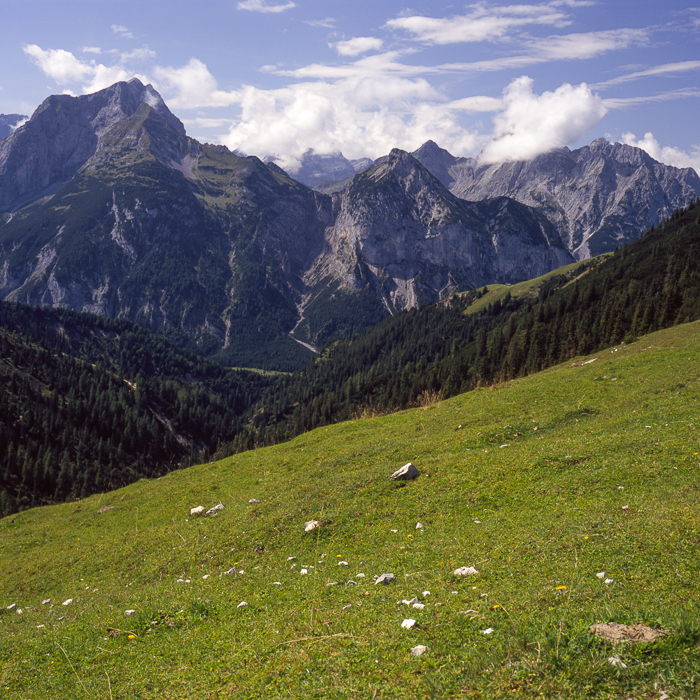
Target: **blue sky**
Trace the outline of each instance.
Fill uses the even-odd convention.
[[[261,156],[274,155],[292,173],[308,147],[325,154],[340,151],[350,158],[377,157],[396,147],[413,151],[429,138],[456,155],[477,156],[488,162],[531,157],[559,146],[579,147],[600,136],[643,147],[654,157],[671,165],[700,167],[700,7],[678,0],[555,0],[544,2],[463,4],[425,0],[409,5],[391,0],[248,0],[185,2],[178,0],[25,0],[0,4],[3,32],[0,48],[0,113],[30,113],[51,93],[85,94],[135,76],[156,87],[192,137]]]

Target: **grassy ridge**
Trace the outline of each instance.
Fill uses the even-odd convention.
[[[425,409],[322,428],[283,445],[250,452],[70,504],[32,510],[0,521],[0,605],[0,690],[4,697],[138,698],[303,697],[435,697],[658,698],[663,689],[673,698],[694,698],[700,691],[698,571],[698,399],[700,395],[700,325],[681,325],[598,355],[593,363],[572,362],[496,388],[477,390]],[[656,643],[612,649],[589,632],[591,623],[646,623],[673,631]],[[409,459],[418,466],[422,477],[402,488],[387,476]],[[226,505],[215,517],[189,517],[190,506]],[[397,576],[390,586],[373,586],[373,576],[389,571]],[[478,576],[458,579],[452,573],[458,566],[476,566]],[[324,526],[306,535],[302,524],[316,516]],[[427,606],[419,611],[400,602],[416,596]],[[429,647],[424,657],[409,654],[417,643]],[[624,670],[607,662],[614,653],[628,666]],[[418,621],[411,631],[400,627],[405,617]]]

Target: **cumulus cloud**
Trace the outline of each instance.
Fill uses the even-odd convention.
[[[530,25],[546,25],[563,27],[571,23],[567,14],[560,9],[561,3],[552,2],[538,5],[527,5],[523,4],[491,7],[481,3],[473,6],[468,14],[444,18],[438,18],[416,15],[401,17],[387,21],[388,28],[403,30],[411,34],[413,39],[430,44],[445,44],[501,40],[514,29]]]
[[[216,80],[202,61],[192,58],[185,66],[178,68],[156,66],[153,71],[156,78],[170,94],[168,102],[172,108],[184,108],[217,107],[226,106],[239,102],[241,98],[241,93],[235,90],[227,92],[220,89]]]
[[[629,132],[622,133],[622,143],[643,149],[653,158],[662,163],[680,168],[690,167],[700,174],[700,144],[694,146],[690,154],[677,148],[669,146],[661,146],[657,139],[654,137],[652,132],[647,132],[642,139],[637,139],[633,133]]]
[[[467,131],[459,124],[458,115],[426,81],[386,76],[382,79],[366,78],[339,81],[332,83],[319,81],[299,84],[279,90],[262,90],[247,86],[242,92],[241,118],[222,139],[232,150],[260,156],[273,155],[282,167],[291,172],[298,170],[301,157],[310,147],[319,154],[342,153],[349,158],[370,157],[374,158],[387,154],[394,146],[412,151],[429,139],[433,139],[455,154],[472,153],[480,145],[477,135]]]
[[[536,95],[533,91],[533,81],[526,75],[510,83],[503,93],[503,109],[494,117],[494,136],[479,155],[480,162],[487,163],[531,159],[542,153],[577,141],[597,125],[608,110],[600,98],[592,93],[586,84],[575,86],[564,84],[554,91]]]
[[[123,54],[118,62],[110,66],[95,62],[94,60],[86,61],[80,59],[70,52],[62,49],[49,49],[45,50],[35,44],[23,46],[24,52],[45,74],[53,79],[60,85],[68,85],[72,83],[80,83],[82,92],[86,94],[100,90],[117,82],[127,80],[133,77],[138,77],[148,82],[144,76],[126,69],[125,62],[133,58],[140,58],[149,57],[155,54],[147,49],[139,50],[138,55],[130,54]],[[74,93],[70,90],[66,90],[70,94]]]
[[[82,48],[82,52],[85,53],[101,54],[103,50],[99,47],[86,46]]]
[[[376,51],[381,49],[383,43],[382,39],[371,37],[356,37],[351,39],[337,42],[330,45],[335,48],[338,53],[342,56],[355,56],[372,50]]]
[[[254,11],[264,13],[279,13],[292,8],[296,6],[294,2],[289,2],[282,4],[269,5],[265,0],[244,0],[237,3],[237,8],[240,10]]]
[[[37,44],[24,45],[23,50],[42,71],[61,85],[84,80],[94,72],[91,65],[78,59],[72,53],[62,49],[53,49],[43,50]]]

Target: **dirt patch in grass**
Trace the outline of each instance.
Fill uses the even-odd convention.
[[[597,623],[591,626],[590,631],[594,634],[613,644],[624,643],[631,643],[652,642],[658,638],[670,633],[670,630],[658,628],[652,628],[642,624],[628,625],[613,623]]]

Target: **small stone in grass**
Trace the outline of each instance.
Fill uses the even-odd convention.
[[[628,666],[622,661],[618,655],[613,656],[608,658],[608,662],[610,665],[624,669]]]
[[[125,615],[127,616],[131,616],[135,615],[136,611],[137,610],[131,609],[125,611]]]
[[[380,584],[388,585],[395,578],[393,573],[384,573],[375,580],[375,585]]]
[[[70,598],[68,599],[62,603],[63,606],[67,606],[71,604],[73,601],[74,600]]]
[[[339,561],[338,563],[337,561],[337,566],[345,566],[345,567],[349,566],[349,563],[346,561]]]
[[[418,522],[416,525],[415,529],[418,530],[423,529],[423,527],[424,527],[422,523]]]
[[[420,475],[417,469],[413,464],[409,462],[399,469],[394,472],[390,478],[393,480],[410,480],[414,479]]]
[[[304,525],[304,530],[305,532],[309,532],[321,526],[319,521],[314,519],[314,520],[307,521]]]
[[[430,591],[426,590],[422,592],[422,596],[425,597],[431,595]]]
[[[604,583],[608,585],[614,582],[615,581],[611,578],[606,578],[608,579],[605,579]]]
[[[411,654],[415,656],[420,656],[424,654],[428,649],[428,647],[424,645],[417,645],[411,649]]]
[[[224,509],[224,505],[220,503],[207,511],[205,515],[210,516],[214,515],[220,511]]]
[[[596,577],[602,580],[603,578],[604,580],[606,572],[602,571],[597,573],[596,572]]]
[[[308,574],[308,570],[306,568],[302,568],[300,571],[300,575],[306,575]]]
[[[249,499],[248,503],[252,504],[256,503],[260,503],[260,500],[259,500],[255,498],[250,498],[252,499]]]
[[[416,620],[415,619],[407,618],[409,619],[404,619],[402,623],[401,622],[401,627],[406,629],[410,629],[416,624]]]
[[[198,506],[190,509],[190,515],[199,515],[204,512],[204,507],[202,506]]]
[[[355,578],[365,578],[365,574],[363,573],[357,573],[355,576]]]
[[[482,634],[487,635],[489,635],[493,633],[495,629],[491,628],[487,628],[487,629],[482,630]]]
[[[6,609],[8,610],[12,610],[16,607],[16,603],[11,603],[13,604],[8,605]]]
[[[237,608],[247,607],[248,605],[249,604],[245,601],[241,601],[237,606]]]
[[[473,567],[460,567],[454,571],[454,576],[468,576],[477,575],[479,572]]]
[[[412,607],[415,609],[421,610],[425,608],[425,604],[421,603],[414,603]]]
[[[41,604],[44,605],[49,604],[51,600],[50,598],[43,600]]]

